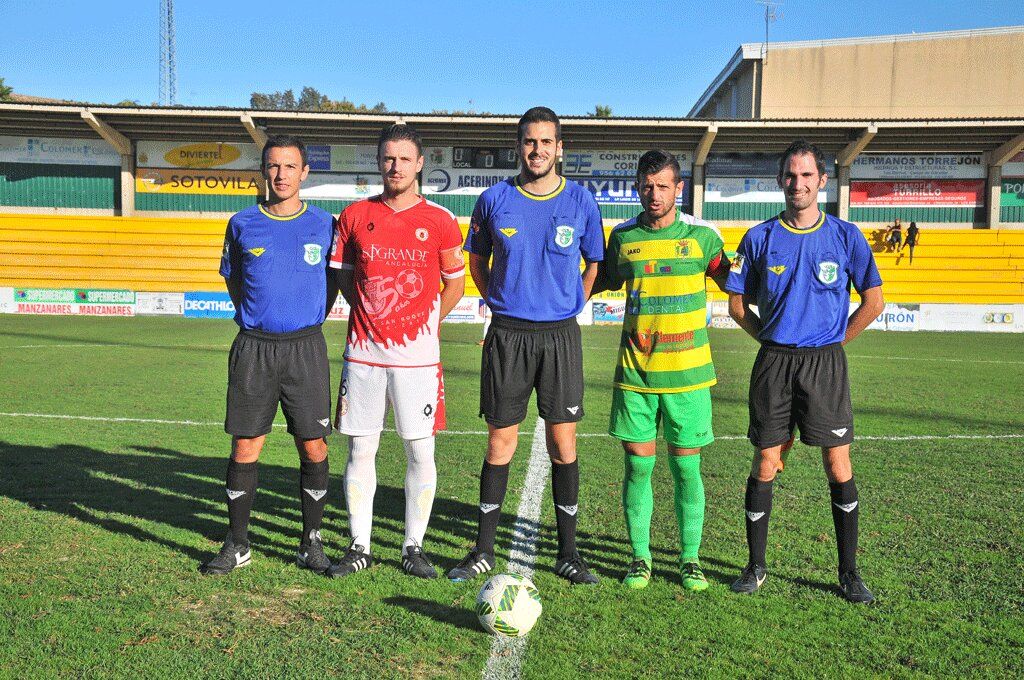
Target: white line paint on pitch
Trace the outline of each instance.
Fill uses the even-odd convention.
[[[210,427],[222,427],[224,422],[117,417],[110,417],[58,414],[0,412],[0,417],[87,421],[96,422],[149,424]],[[857,441],[887,441],[891,442],[939,440],[1001,440],[1024,439],[1024,434],[923,434],[921,435],[857,435]],[[444,430],[439,434],[459,436],[486,436],[488,431],[454,431]],[[719,435],[714,438],[721,441],[747,440],[746,435]],[[609,438],[610,435],[603,433],[578,433],[577,438]],[[274,428],[286,428],[286,423],[273,423]],[[394,429],[388,428],[386,432],[394,432]],[[545,445],[542,437],[541,444]]]
[[[546,449],[545,420],[538,418],[534,431],[529,462],[515,521],[508,562],[508,570],[532,579],[537,545],[541,502],[550,468],[549,456]],[[523,659],[526,648],[526,637],[515,638],[495,637],[492,643],[490,654],[482,674],[483,680],[509,680],[521,677]]]

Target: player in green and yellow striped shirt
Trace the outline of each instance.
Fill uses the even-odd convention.
[[[625,287],[627,299],[616,369],[609,432],[622,441],[625,452],[624,509],[634,559],[623,582],[631,588],[645,588],[651,575],[650,524],[654,505],[651,478],[655,462],[658,422],[662,422],[675,486],[675,509],[679,525],[681,581],[685,589],[699,592],[709,586],[699,566],[698,553],[702,535],[705,497],[700,472],[700,449],[713,441],[710,389],[716,382],[706,327],[706,275],[723,288],[730,267],[719,231],[710,223],[678,211],[675,203],[683,188],[678,160],[667,152],[652,149],[638,161],[637,188],[644,212],[615,228],[609,239],[602,284],[611,291]]]

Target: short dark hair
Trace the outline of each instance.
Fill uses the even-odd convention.
[[[637,166],[637,178],[638,184],[645,177],[659,172],[668,167],[673,170],[674,180],[677,184],[681,178],[681,168],[678,160],[675,155],[660,149],[646,151],[639,159]]]
[[[529,124],[541,122],[549,122],[555,124],[555,137],[556,141],[561,140],[561,128],[560,121],[556,113],[552,109],[542,106],[537,106],[531,108],[525,112],[518,122],[517,131],[517,141],[522,141],[525,128]]]
[[[803,139],[797,139],[787,147],[780,158],[779,165],[779,177],[783,176],[788,165],[789,160],[792,156],[796,156],[808,154],[813,155],[819,175],[826,175],[826,170],[825,157],[821,150],[815,145],[810,143]]]
[[[409,141],[413,143],[417,150],[418,157],[423,155],[422,150],[422,139],[419,133],[412,127],[404,123],[394,123],[384,128],[379,136],[377,144],[377,155],[379,159],[383,146],[390,141]]]
[[[277,148],[295,148],[299,150],[301,156],[303,168],[308,165],[306,148],[304,143],[297,137],[290,135],[276,135],[268,139],[263,148],[261,160],[261,168],[265,168],[267,163],[267,156],[270,149]]]

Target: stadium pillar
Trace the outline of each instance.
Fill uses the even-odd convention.
[[[840,165],[837,167],[838,199],[837,216],[842,220],[849,221],[850,207],[850,183],[851,167],[848,165]]]
[[[694,165],[692,177],[693,191],[693,196],[692,205],[693,215],[698,218],[703,218],[704,190],[704,185],[705,181],[704,174],[704,165]]]
[[[120,216],[130,216],[134,215],[135,209],[135,154],[121,154],[120,185]]]
[[[1001,208],[1002,178],[1002,165],[990,165],[988,169],[986,199],[987,217],[986,226],[990,229],[996,229],[1000,228]]]

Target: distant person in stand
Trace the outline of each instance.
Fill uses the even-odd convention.
[[[906,239],[900,250],[909,247],[909,265],[913,263],[914,250],[919,241],[919,230],[915,222],[912,221],[907,231]]]

